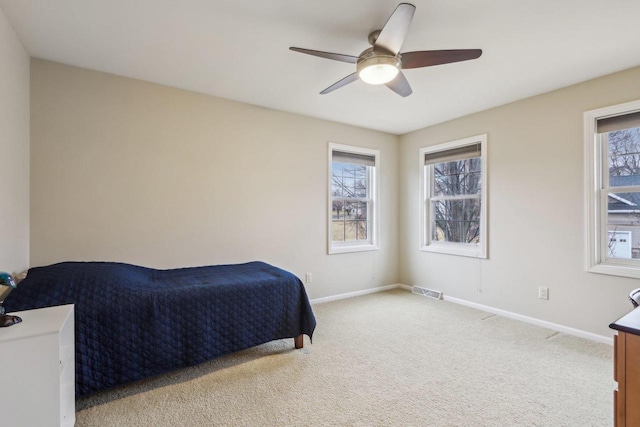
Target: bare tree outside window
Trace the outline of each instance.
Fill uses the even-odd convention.
[[[636,176],[640,175],[640,128],[632,128],[618,131],[608,132],[608,139],[609,163],[609,176]]]
[[[433,164],[433,197],[431,197],[432,221],[432,240],[461,243],[478,243],[480,238],[481,192],[481,158],[472,158],[464,160]]]
[[[609,187],[607,207],[607,220],[608,238],[607,245],[609,257],[620,258],[640,258],[640,187],[640,159],[640,128],[634,128],[612,131],[603,135],[607,142],[609,165]],[[630,232],[632,236],[630,241],[619,236],[626,232]]]
[[[333,162],[331,178],[332,214],[332,241],[365,241],[369,238],[368,234],[369,226],[368,215],[370,203],[368,196],[368,167],[363,165]]]

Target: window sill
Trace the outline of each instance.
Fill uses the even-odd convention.
[[[587,271],[593,273],[610,275],[634,278],[640,278],[640,266],[612,265],[614,264],[598,264],[586,269]]]
[[[376,245],[370,244],[362,245],[354,245],[334,246],[330,246],[328,254],[334,254],[347,253],[368,251],[372,251],[379,250],[379,247]]]
[[[487,259],[486,252],[481,246],[470,244],[442,243],[433,243],[421,247],[421,251],[454,255]]]

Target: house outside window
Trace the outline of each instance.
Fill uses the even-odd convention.
[[[584,116],[585,132],[585,169],[587,225],[587,270],[592,272],[632,277],[640,277],[640,101],[585,112]]]
[[[421,250],[426,251],[482,258],[487,258],[487,227],[486,223],[487,213],[487,138],[485,134],[420,149],[421,187]]]
[[[379,150],[329,143],[329,175],[328,250],[329,254],[373,250],[378,249],[378,220],[379,214],[377,186],[380,154]]]

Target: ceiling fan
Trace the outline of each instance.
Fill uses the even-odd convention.
[[[482,49],[476,49],[419,51],[399,53],[414,15],[416,7],[408,3],[400,3],[390,17],[382,29],[372,32],[368,37],[368,41],[373,46],[365,50],[358,56],[346,55],[294,47],[290,47],[290,50],[332,60],[356,64],[356,71],[320,92],[320,94],[327,94],[359,79],[367,83],[375,85],[384,84],[402,97],[408,97],[412,92],[411,86],[401,70],[425,67],[474,59],[481,57]]]

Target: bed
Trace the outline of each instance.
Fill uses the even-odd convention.
[[[180,368],[195,365],[217,357],[278,339],[293,338],[297,348],[301,347],[303,334],[312,337],[316,322],[304,286],[298,278],[291,273],[262,262],[163,270],[158,270],[121,263],[99,262],[65,262],[30,269],[27,276],[7,298],[4,305],[9,312],[66,304],[75,304],[76,374],[76,396],[82,396]]]

